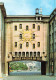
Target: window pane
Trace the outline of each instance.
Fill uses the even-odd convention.
[[[35,29],[35,24],[33,24],[33,29]]]
[[[28,30],[28,26],[26,26],[26,30]]]
[[[30,52],[30,57],[32,57],[32,52]]]
[[[17,26],[15,26],[15,30],[17,30]]]
[[[19,52],[19,57],[21,57],[21,52]]]
[[[22,56],[25,57],[25,52],[22,52]]]
[[[22,34],[20,34],[20,39],[22,39]]]
[[[22,49],[22,44],[20,44],[20,49]]]
[[[30,46],[29,45],[28,41],[27,43],[26,41],[26,47]]]
[[[35,34],[33,34],[33,39],[35,39]]]
[[[19,29],[22,29],[22,24],[20,24],[19,27]]]
[[[15,52],[15,58],[17,56],[17,52]]]
[[[35,44],[33,44],[33,48],[35,48]]]
[[[15,47],[17,47],[17,42],[15,42]]]
[[[40,42],[38,42],[38,47],[40,47]]]
[[[26,52],[26,57],[29,57],[29,52]]]
[[[34,52],[34,57],[36,57],[36,52]]]
[[[40,52],[37,52],[37,57],[40,57]]]
[[[40,31],[40,26],[38,24],[38,31]]]

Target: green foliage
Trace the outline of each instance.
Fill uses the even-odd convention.
[[[28,69],[27,65],[22,62],[11,62],[9,65],[11,70],[27,70]]]

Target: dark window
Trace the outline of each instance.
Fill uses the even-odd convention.
[[[17,26],[15,26],[15,31],[17,31]]]
[[[35,39],[35,34],[33,34],[33,39]]]
[[[36,52],[34,52],[34,57],[36,57]]]
[[[26,42],[26,47],[30,46],[29,45],[29,42]]]
[[[29,52],[26,52],[26,57],[29,57]]]
[[[17,52],[15,52],[15,58],[17,56]]]
[[[33,24],[33,29],[35,29],[35,24]]]
[[[30,57],[32,57],[32,52],[30,52]]]
[[[15,47],[17,47],[17,42],[15,42]]]
[[[37,57],[40,57],[40,52],[37,52]]]
[[[26,30],[28,30],[28,26],[26,26]]]
[[[22,44],[20,44],[20,49],[22,49]]]
[[[25,52],[22,52],[22,56],[25,57]]]
[[[21,57],[21,52],[19,52],[19,57]]]
[[[40,42],[39,41],[37,45],[38,45],[39,48],[40,46]]]
[[[19,27],[19,29],[22,29],[22,24],[20,24]]]
[[[38,24],[38,31],[40,31],[40,26]]]
[[[40,17],[38,17],[38,20],[40,20]]]
[[[22,39],[22,34],[20,34],[20,39]]]
[[[33,44],[33,50],[35,48],[35,44]]]

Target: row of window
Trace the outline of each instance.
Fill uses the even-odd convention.
[[[20,24],[19,27],[19,29],[22,29],[22,24]],[[38,28],[37,26],[38,31],[40,31],[40,26],[38,24]],[[29,26],[27,24],[26,29],[27,30],[29,30]],[[15,24],[15,31],[17,31],[17,26]],[[35,24],[33,24],[33,29],[35,29]]]
[[[35,34],[32,34],[32,39],[35,39]],[[19,35],[20,39],[22,39],[22,34]]]
[[[29,42],[26,42],[26,47],[29,47]],[[37,46],[40,47],[40,42],[39,43],[38,41]],[[22,44],[18,45],[20,46],[20,49],[22,49]],[[15,47],[17,47],[17,42],[15,42]],[[35,44],[33,44],[33,50],[35,48]]]
[[[40,57],[40,52],[26,52],[26,57],[29,57],[29,53],[30,53],[30,57],[34,56],[34,57],[38,56],[36,57]],[[15,52],[15,56],[17,56],[22,57],[20,56],[25,57],[25,52]]]

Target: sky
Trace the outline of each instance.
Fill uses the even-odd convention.
[[[6,11],[7,15],[35,15],[35,9],[37,8],[41,9],[39,8],[42,8],[42,14],[45,15],[50,15],[51,13],[54,9],[55,7],[56,9],[56,0],[0,0],[0,2],[4,2],[4,4]]]

